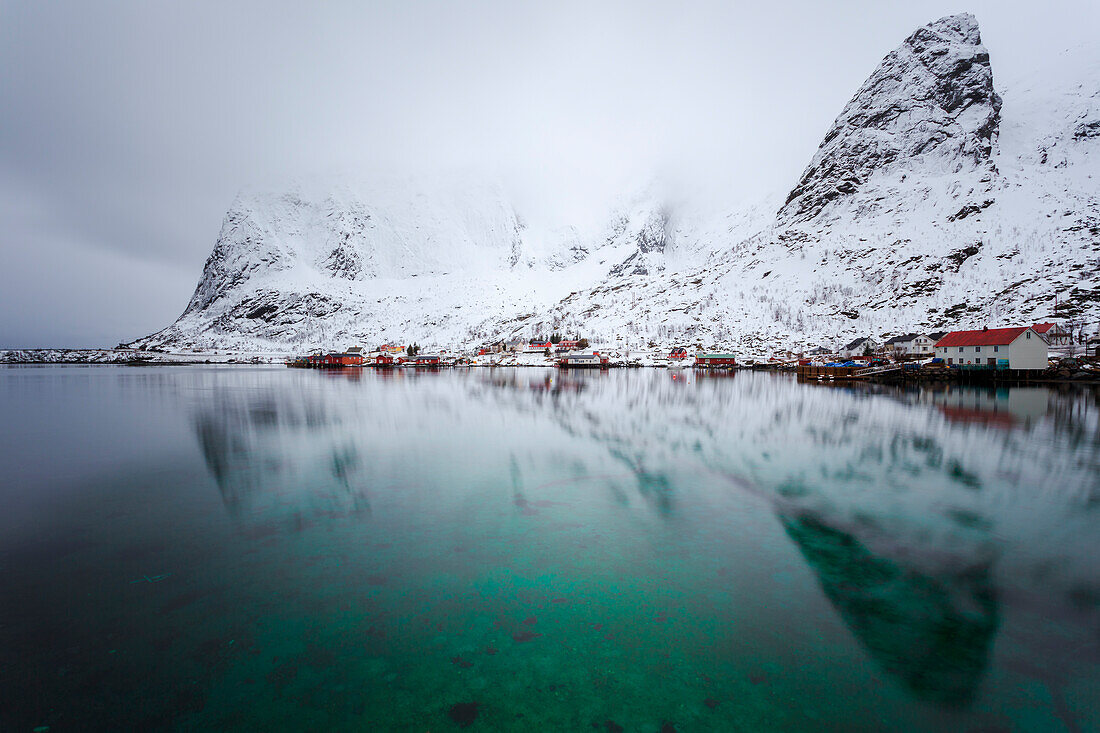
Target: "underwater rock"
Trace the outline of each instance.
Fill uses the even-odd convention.
[[[625,730],[622,726],[611,720],[607,720],[602,723],[592,723],[592,728],[599,730],[601,728],[609,733],[621,733]]]
[[[473,724],[479,714],[480,703],[476,702],[470,702],[466,703],[455,703],[448,711],[448,717],[460,727],[468,727]]]

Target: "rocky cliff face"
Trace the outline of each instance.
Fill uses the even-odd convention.
[[[851,99],[832,126],[799,182],[791,191],[777,217],[782,224],[807,221],[817,216],[835,199],[856,194],[875,174],[881,175],[896,167],[916,167],[952,175],[975,167],[991,173],[990,159],[999,121],[1001,98],[995,93],[989,55],[982,43],[977,22],[973,15],[963,14],[943,18],[914,31],[897,50],[891,52]]]
[[[990,59],[973,16],[957,14],[919,28],[885,59],[846,105],[788,198],[713,212],[648,191],[626,199],[595,232],[566,225],[549,232],[529,229],[497,188],[466,181],[451,186],[391,185],[241,197],[231,211],[187,311],[174,325],[136,345],[174,348],[297,349],[394,340],[446,345],[477,339],[564,331],[632,347],[657,342],[695,343],[761,354],[777,346],[835,345],[852,337],[1022,322],[1048,318],[1100,320],[1100,59],[1095,47],[1060,56],[1005,92],[1004,106],[994,89]]]

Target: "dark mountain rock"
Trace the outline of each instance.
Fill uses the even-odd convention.
[[[808,220],[818,215],[832,200],[857,193],[871,176],[893,166],[934,167],[950,173],[966,166],[988,165],[998,126],[1001,100],[994,90],[988,53],[982,45],[977,22],[972,15],[962,14],[943,18],[918,29],[884,59],[836,119],[811,162],[777,216],[781,225]]]

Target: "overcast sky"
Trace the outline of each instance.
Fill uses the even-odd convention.
[[[884,55],[922,23],[962,10],[977,14],[998,84],[1055,51],[1094,40],[1100,19],[1099,2],[823,2],[819,0],[740,2],[370,2],[11,2],[0,4],[0,347],[112,345],[165,327],[185,308],[227,209],[240,187],[299,175],[459,168],[502,179],[515,198],[567,217],[604,205],[612,193],[658,172],[676,180],[699,180],[733,204],[764,191],[787,190],[799,176],[835,116]]]

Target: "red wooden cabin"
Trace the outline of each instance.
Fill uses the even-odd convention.
[[[700,354],[696,356],[695,366],[700,367],[735,367],[737,364],[734,354]]]

